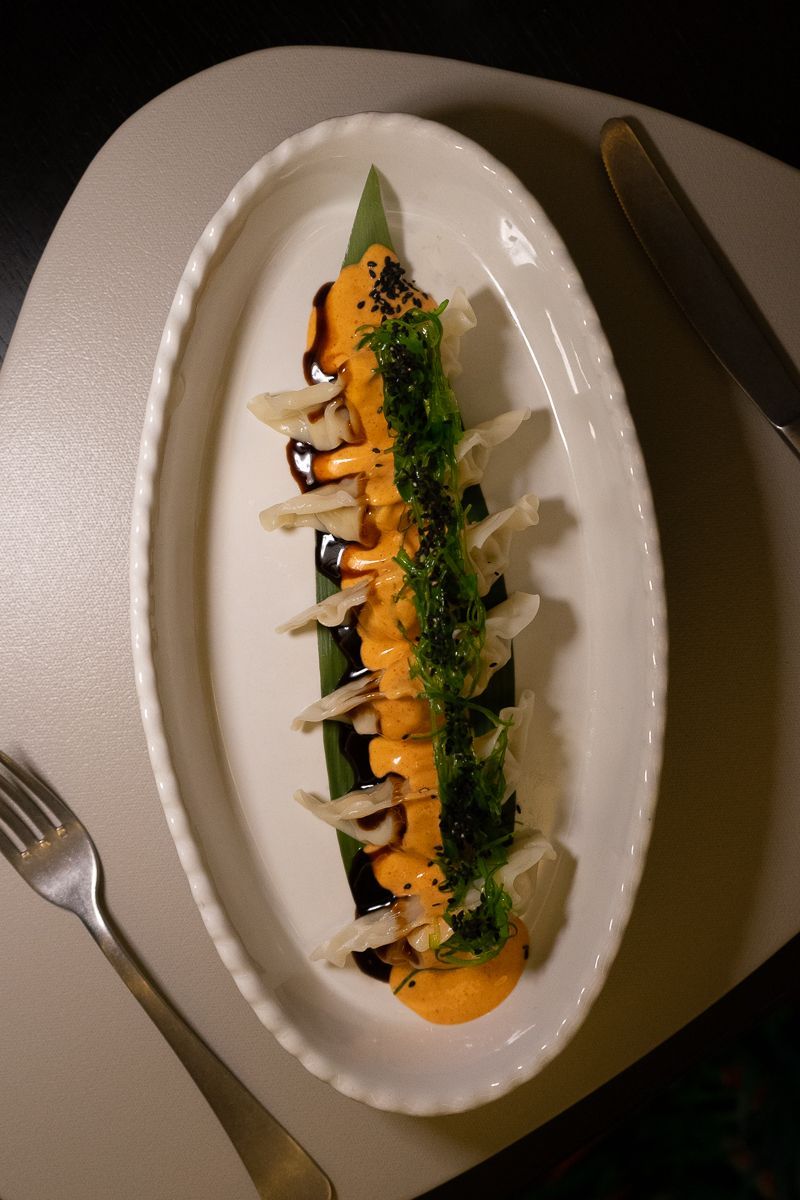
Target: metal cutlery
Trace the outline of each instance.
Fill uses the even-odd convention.
[[[262,1200],[330,1200],[334,1192],[328,1179],[293,1137],[272,1117],[190,1028],[135,961],[109,917],[102,900],[100,859],[89,834],[62,799],[37,777],[0,751],[0,850],[23,879],[44,899],[77,915],[183,1063],[215,1113],[242,1160]]]
[[[800,456],[800,384],[724,265],[684,209],[671,186],[629,124],[621,118],[612,118],[603,125],[600,137],[601,155],[615,194],[638,239],[690,322],[738,385],[748,394],[794,452]]]

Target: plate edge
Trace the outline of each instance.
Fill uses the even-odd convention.
[[[137,695],[151,763],[167,823],[204,924],[222,960],[243,996],[282,1046],[299,1059],[309,1071],[349,1097],[384,1110],[420,1116],[462,1112],[496,1099],[532,1078],[571,1039],[603,985],[627,924],[644,865],[657,795],[665,720],[667,632],[663,574],[655,512],[642,454],[620,378],[598,316],[568,250],[540,205],[516,176],[478,143],[435,121],[405,113],[364,112],[325,120],[284,140],[255,163],[236,184],[206,226],[190,256],[173,300],[157,352],[140,445],[131,522],[129,574],[132,651]],[[529,1071],[521,1072],[500,1085],[453,1097],[450,1103],[415,1101],[389,1090],[374,1093],[309,1049],[299,1032],[283,1019],[280,1008],[272,1002],[215,892],[182,800],[165,733],[152,654],[150,560],[155,493],[163,455],[168,398],[173,375],[191,320],[194,299],[238,210],[267,177],[295,155],[312,148],[332,134],[349,134],[377,123],[438,137],[457,138],[460,146],[489,163],[498,176],[539,215],[540,226],[570,273],[572,296],[586,322],[608,389],[605,399],[615,413],[629,472],[628,477],[640,510],[644,537],[653,552],[651,562],[654,587],[649,606],[661,665],[650,672],[653,696],[653,739],[647,752],[649,785],[639,807],[639,832],[624,895],[613,918],[617,934],[606,943],[604,969],[596,973],[594,985],[585,989],[586,1003],[574,1007],[562,1029],[558,1044],[535,1059]]]

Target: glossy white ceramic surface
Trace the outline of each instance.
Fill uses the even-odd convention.
[[[533,1076],[569,1040],[603,983],[631,908],[648,844],[661,754],[666,646],[661,567],[648,485],[624,396],[597,319],[567,252],[538,205],[515,178],[483,150],[445,127],[400,114],[364,114],[330,121],[289,139],[249,170],[202,234],[178,288],[156,362],[137,474],[131,557],[132,628],[137,684],[151,759],[176,845],[207,927],[242,992],[283,1045],[340,1091],[377,1107],[418,1114],[462,1111],[493,1099]],[[542,868],[529,918],[533,947],[529,967],[511,997],[487,1018],[447,1029],[426,1025],[353,967],[341,971],[308,961],[310,949],[353,915],[335,836],[290,800],[295,787],[326,791],[321,737],[290,732],[290,719],[318,693],[315,636],[277,637],[273,627],[313,600],[313,533],[263,533],[257,512],[293,492],[282,441],[248,414],[245,402],[258,392],[299,386],[309,306],[319,285],[337,274],[364,176],[373,161],[379,168],[396,247],[420,286],[442,298],[460,284],[472,299],[479,325],[464,341],[457,391],[467,425],[515,406],[534,410],[511,444],[496,450],[483,485],[491,510],[530,490],[541,497],[540,525],[520,537],[506,583],[543,597],[537,621],[515,643],[518,688],[532,687],[538,696],[527,769],[520,796],[526,820],[545,830],[559,852],[555,866]]]

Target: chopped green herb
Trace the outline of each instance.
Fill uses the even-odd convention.
[[[466,513],[459,490],[456,446],[463,433],[459,410],[441,364],[440,346],[445,302],[431,313],[416,307],[375,327],[364,326],[359,348],[368,345],[375,355],[384,386],[383,409],[393,440],[395,482],[419,534],[419,549],[412,558],[404,549],[396,556],[418,614],[420,633],[414,647],[411,675],[419,679],[431,709],[431,732],[439,787],[441,842],[437,860],[444,872],[443,887],[450,895],[445,915],[454,932],[436,956],[453,966],[474,965],[496,956],[509,937],[510,897],[492,876],[507,860],[511,839],[503,803],[505,785],[503,766],[509,731],[489,709],[473,700],[481,673],[486,611],[465,546]],[[481,760],[474,751],[474,718],[479,714],[500,727],[492,753]],[[479,906],[465,911],[466,894],[478,878],[484,880]]]

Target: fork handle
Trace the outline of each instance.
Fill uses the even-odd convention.
[[[330,1200],[333,1194],[329,1180],[301,1146],[260,1104],[185,1022],[137,963],[108,915],[96,900],[92,908],[77,913],[114,968],[166,1039],[205,1097],[231,1140],[263,1200]]]

